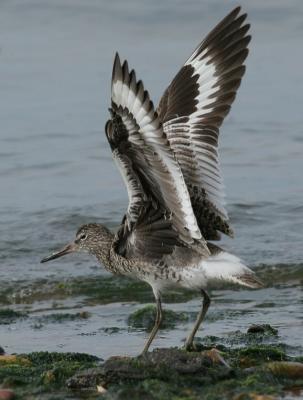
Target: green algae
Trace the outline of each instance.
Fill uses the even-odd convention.
[[[37,395],[39,392],[39,398],[46,398],[51,391],[53,399],[58,392],[63,398],[67,398],[68,392],[65,387],[65,380],[70,377],[78,371],[83,369],[97,366],[99,362],[98,358],[87,354],[75,353],[61,353],[36,352],[26,355],[19,355],[15,357],[10,361],[6,362],[2,362],[0,357],[0,385],[11,388],[16,392],[17,398],[24,399],[31,395]],[[66,396],[62,395],[62,392],[66,392]]]
[[[22,319],[27,318],[28,315],[26,313],[17,311],[10,309],[0,309],[0,325],[3,324],[10,324],[15,322],[19,319]]]
[[[137,328],[146,330],[150,331],[154,325],[156,316],[156,306],[152,305],[148,305],[144,307],[137,310],[128,316],[128,325],[133,328]],[[168,309],[164,309],[163,314],[163,320],[160,329],[171,329],[175,327],[179,323],[184,322],[188,322],[190,318],[188,313],[182,312],[178,312],[178,313]]]
[[[101,276],[70,277],[63,281],[44,279],[38,279],[34,281],[5,282],[5,286],[0,285],[0,305],[19,304],[31,304],[36,301],[42,301],[51,299],[56,300],[61,300],[73,297],[84,297],[86,304],[106,304],[112,302],[136,301],[141,303],[153,301],[153,296],[151,288],[148,284],[123,277],[115,276],[99,275]],[[261,280],[265,282],[266,286],[276,286],[295,283],[301,285],[303,281],[303,271],[302,264],[296,264],[292,265],[284,264],[278,264],[273,266],[263,265],[256,266],[254,269]],[[170,303],[180,303],[197,297],[197,295],[188,291],[173,290],[164,295],[164,301]],[[217,282],[216,289],[224,289],[231,288],[238,290],[238,286],[224,283],[218,284]],[[274,303],[265,303],[257,307],[274,307]]]
[[[83,312],[73,313],[54,313],[42,316],[37,318],[37,320],[40,324],[55,323],[62,323],[70,321],[81,320],[90,318],[91,314],[85,311],[81,311]]]
[[[293,356],[300,353],[302,349],[291,348],[293,357],[289,356],[290,346],[280,342],[281,339],[275,329],[268,329],[264,326],[264,330],[245,332],[235,331],[226,333],[223,337],[207,336],[197,341],[197,348],[202,351],[214,347],[222,351],[222,355],[231,368],[227,370],[223,367],[209,364],[203,371],[203,376],[187,374],[173,371],[160,363],[157,367],[147,366],[143,358],[134,358],[131,365],[133,375],[131,379],[127,374],[127,362],[125,375],[105,385],[107,392],[101,397],[109,400],[136,399],[176,400],[215,399],[252,399],[252,393],[282,396],[286,388],[303,387],[301,379],[295,380],[281,374],[277,375],[266,366],[275,363],[292,361],[303,362],[303,356]],[[90,368],[93,375],[100,366],[99,360],[76,355],[72,353],[47,353],[43,352],[17,356],[17,360],[0,364],[0,385],[12,387],[19,399],[64,399],[93,398],[97,396],[94,384],[77,392],[68,388],[66,382],[77,373]],[[152,292],[148,285],[122,278],[101,276],[90,278],[70,278],[62,282],[58,281],[39,280],[27,288],[28,282],[18,283],[2,293],[0,299],[7,301],[7,304],[18,303],[30,304],[40,300],[57,301],[61,308],[60,300],[79,297],[82,304],[104,304],[116,301],[135,301],[140,302],[153,301]],[[74,321],[79,320],[76,313],[59,313],[57,309],[53,314],[38,317],[33,314],[21,313],[10,321],[15,322],[29,315],[29,322],[42,319],[42,324]],[[301,277],[298,269],[283,281],[285,275],[282,267],[270,271],[268,281],[265,270],[263,278],[262,268],[257,269],[259,276],[269,284],[289,284]],[[227,316],[236,318],[239,312],[246,313],[250,310],[239,310],[223,311],[219,309],[209,313],[207,320],[222,320]],[[196,294],[173,292],[165,297],[165,301],[182,302],[196,296]],[[138,328],[149,329],[154,321],[154,314],[150,313],[150,317],[147,322],[139,322]],[[101,328],[108,334],[114,334],[127,329],[126,323],[124,327]],[[274,303],[263,302],[259,308],[274,307]],[[176,315],[172,315],[171,327],[183,321],[175,322]],[[237,302],[232,297],[221,301]],[[187,313],[187,320],[192,318],[193,313]],[[252,322],[259,320],[252,317]],[[145,374],[140,377],[141,370]],[[97,352],[93,347],[92,352]]]
[[[215,347],[219,349],[224,350],[228,347],[238,348],[242,348],[245,346],[250,348],[254,348],[254,346],[259,346],[262,344],[266,345],[267,344],[271,345],[280,346],[279,339],[278,330],[274,328],[267,324],[261,325],[253,325],[248,328],[247,332],[242,332],[238,330],[230,332],[223,337],[219,337],[211,335],[207,335],[201,338],[195,338],[197,347],[202,350],[209,347]]]
[[[50,352],[46,352],[42,351],[40,352],[34,352],[27,355],[27,358],[33,363],[39,365],[43,365],[51,363],[66,362],[71,363],[75,362],[82,363],[87,363],[100,360],[98,357],[84,353],[74,353],[70,352],[68,353]]]
[[[258,366],[270,361],[284,361],[288,359],[285,350],[285,346],[282,344],[277,345],[271,344],[265,345],[261,344],[259,345],[255,345],[250,347],[246,347],[237,349],[228,350],[227,353],[228,359],[232,366],[236,367],[247,368],[253,366]]]
[[[37,398],[45,400],[62,398],[67,399],[94,398],[98,397],[96,389],[97,385],[105,387],[106,391],[101,397],[107,400],[138,399],[163,400],[171,399],[178,400],[197,400],[202,398],[207,400],[252,398],[251,394],[282,396],[285,388],[303,387],[302,363],[288,363],[292,358],[287,355],[284,344],[261,345],[245,346],[241,348],[224,347],[219,358],[213,358],[214,353],[209,351],[189,352],[175,348],[154,350],[145,356],[134,357],[113,357],[102,363],[97,357],[79,353],[61,353],[37,352],[0,359],[0,385],[13,389],[18,399]]]
[[[31,304],[38,301],[43,301],[51,299],[54,301],[66,299],[72,297],[79,297],[83,298],[83,302],[89,305],[102,304],[106,304],[114,302],[135,301],[142,303],[151,302],[155,300],[151,289],[148,284],[123,277],[115,276],[101,276],[83,277],[72,277],[62,281],[43,279],[28,282],[24,281],[18,282],[13,285],[6,283],[5,288],[0,287],[0,305],[17,304]],[[183,291],[172,291],[164,296],[165,302],[182,302],[196,297],[195,293]]]
[[[229,332],[225,339],[225,344],[229,345],[250,346],[263,343],[263,344],[270,343],[278,343],[279,339],[277,331],[273,328],[268,326],[267,328],[266,325],[263,331],[249,331],[245,333],[238,330],[237,331]]]
[[[258,337],[265,337],[263,336],[269,337],[274,336],[278,336],[278,330],[270,325],[268,324],[260,324],[262,325],[253,324],[248,328],[247,333]]]
[[[138,357],[134,359],[126,357],[114,357],[105,362],[99,369],[94,371],[94,384],[99,384],[108,389],[103,398],[110,400],[121,400],[126,398],[160,400],[172,399],[179,400],[197,400],[202,398],[209,400],[242,398],[241,399],[251,398],[252,394],[281,396],[284,392],[284,388],[293,385],[301,385],[302,373],[296,375],[294,380],[294,374],[285,374],[288,363],[290,367],[295,364],[278,361],[268,361],[272,359],[287,358],[286,354],[281,355],[281,349],[267,348],[248,348],[240,350],[227,349],[223,357],[232,364],[230,368],[227,362],[221,363],[211,357],[209,352],[194,352],[190,353],[176,349],[159,349],[152,352],[143,357]],[[250,363],[255,366],[251,368],[244,367],[239,360],[243,354],[247,356],[252,356]],[[79,388],[76,383],[84,383],[79,374],[69,380],[69,387]],[[300,372],[303,367],[300,363]]]
[[[266,286],[271,286],[283,284],[290,284],[294,282],[299,282],[302,286],[303,280],[303,264],[277,264],[272,266],[266,265],[261,264],[254,268],[254,270],[260,279],[264,282]]]

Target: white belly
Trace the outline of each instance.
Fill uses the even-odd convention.
[[[222,281],[247,285],[242,280],[242,276],[254,276],[254,273],[246,266],[242,262],[238,257],[226,252],[222,252],[201,261],[197,266],[182,269],[182,275],[184,282],[184,286],[193,289],[206,288],[209,283],[214,283]]]
[[[146,281],[155,289],[161,292],[169,288],[180,287],[192,290],[206,289],[209,283],[215,283],[221,281],[232,282],[241,284],[241,276],[244,274],[253,274],[253,272],[243,264],[239,258],[227,252],[222,252],[203,260],[202,260],[195,265],[183,266],[174,267],[174,266],[167,267],[167,273],[159,276],[155,278],[154,274],[147,277]]]

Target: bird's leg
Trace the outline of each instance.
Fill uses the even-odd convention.
[[[163,319],[163,315],[162,311],[161,300],[160,295],[156,294],[158,295],[155,294],[157,309],[156,313],[156,317],[154,326],[146,343],[142,352],[142,355],[146,354],[150,346],[158,331],[160,326]]]
[[[209,296],[206,291],[202,290],[201,290],[203,297],[203,302],[202,307],[197,317],[197,318],[196,322],[192,331],[188,337],[185,343],[185,350],[189,350],[193,348],[193,341],[197,331],[199,328],[207,312],[211,302],[211,300]]]

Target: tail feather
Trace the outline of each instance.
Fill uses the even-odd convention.
[[[234,278],[235,282],[239,284],[247,287],[256,289],[261,288],[265,287],[264,286],[263,282],[259,279],[253,271],[249,272],[251,273],[246,273],[237,277]]]
[[[247,287],[256,289],[264,287],[264,284],[261,282],[253,271],[243,264],[242,260],[235,256],[229,253],[223,251],[221,252],[209,257],[204,263],[206,276],[210,280],[219,280],[223,281],[236,283]]]

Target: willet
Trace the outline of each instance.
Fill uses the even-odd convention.
[[[114,159],[121,173],[127,188],[129,203],[126,213],[116,234],[100,224],[84,224],[77,232],[75,240],[61,250],[41,260],[45,262],[75,251],[87,251],[92,254],[112,273],[136,278],[146,282],[151,286],[156,300],[157,310],[155,324],[142,352],[146,353],[160,326],[162,319],[161,294],[170,287],[178,287],[199,291],[203,297],[203,303],[192,331],[186,341],[185,348],[192,349],[194,337],[209,308],[210,300],[207,290],[209,283],[220,281],[231,282],[256,289],[262,286],[252,270],[245,266],[240,259],[210,242],[220,240],[220,233],[233,236],[225,206],[223,187],[218,158],[218,144],[219,128],[230,109],[245,70],[244,62],[248,54],[249,34],[249,25],[245,23],[246,14],[240,14],[239,6],[229,14],[210,32],[185,63],[166,90],[156,110],[142,82],[137,80],[134,70],[129,71],[127,60],[122,65],[118,53],[115,58],[112,77],[110,118],[106,124],[105,129]]]

